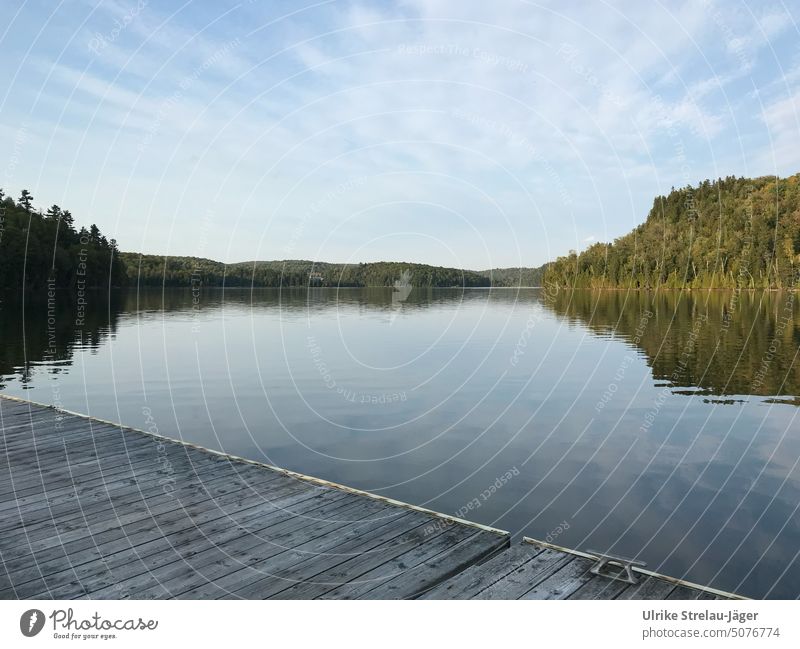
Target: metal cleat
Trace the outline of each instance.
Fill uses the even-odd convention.
[[[595,575],[632,584],[637,584],[638,580],[632,569],[635,566],[642,567],[646,566],[646,562],[640,561],[633,559],[600,552],[593,550],[587,550],[588,553],[595,555],[597,561],[589,571]],[[617,567],[623,569],[620,571],[607,571],[609,566]]]

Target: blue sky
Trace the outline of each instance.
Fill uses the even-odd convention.
[[[159,2],[142,0],[5,2],[0,48],[0,187],[13,194],[30,187],[40,208],[56,203],[71,210],[79,223],[95,222],[125,250],[205,256],[226,261],[297,258],[337,261],[404,260],[470,268],[539,264],[568,250],[622,235],[644,219],[656,195],[702,179],[730,175],[792,174],[800,171],[800,38],[798,5],[779,2],[604,3],[426,0],[391,2]]]

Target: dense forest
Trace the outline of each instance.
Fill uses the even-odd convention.
[[[33,208],[33,196],[25,189],[16,201],[0,192],[0,288],[85,287],[147,286],[266,287],[338,286],[343,287],[392,286],[405,276],[413,287],[501,287],[551,285],[579,288],[781,288],[797,286],[800,269],[800,174],[784,179],[769,177],[750,179],[731,177],[676,190],[656,198],[645,222],[613,243],[593,245],[581,253],[572,253],[540,268],[510,268],[475,271],[399,262],[336,264],[300,260],[244,262],[228,264],[200,258],[118,253],[116,241],[107,239],[95,225],[77,230],[70,212],[54,204],[43,213]]]
[[[543,277],[547,264],[542,266],[530,268],[523,267],[505,268],[496,268],[484,271],[479,271],[481,275],[491,278],[491,285],[497,287],[515,287],[519,286],[528,287],[538,287],[543,285]]]
[[[117,243],[112,239],[107,239],[94,224],[87,228],[76,229],[71,213],[54,204],[43,213],[33,208],[33,194],[24,189],[16,202],[0,188],[0,289],[37,289],[49,287],[71,287],[81,289],[125,285],[127,281],[124,265],[117,263]]]
[[[229,264],[193,257],[168,257],[135,253],[119,253],[115,239],[106,238],[95,225],[76,229],[72,213],[54,204],[44,212],[33,207],[33,195],[24,189],[16,202],[0,188],[0,289],[79,288],[123,287],[129,285],[183,287],[272,287],[339,286],[344,287],[393,286],[405,275],[413,287],[474,287],[531,285],[540,283],[542,270],[523,268],[496,269],[480,272],[410,263],[384,262],[353,264],[335,264],[298,260],[245,262]]]
[[[561,257],[547,267],[544,279],[546,284],[578,288],[630,287],[635,288],[783,288],[796,286],[800,262],[800,174],[783,179],[768,177],[750,179],[731,177],[671,191],[669,195],[656,198],[645,223],[611,243],[598,243],[579,253]]]
[[[209,287],[276,287],[280,286],[295,287],[313,286],[324,287],[391,287],[408,271],[409,284],[419,287],[502,287],[539,285],[542,273],[541,269],[516,268],[487,270],[480,272],[412,263],[382,262],[351,264],[335,264],[305,260],[261,261],[227,264],[207,259],[188,257],[167,257],[134,253],[122,253],[121,257],[128,271],[131,283],[143,286],[182,286],[201,285]]]

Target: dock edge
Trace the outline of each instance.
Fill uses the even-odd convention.
[[[182,440],[128,426],[120,423],[73,411],[47,404],[11,395],[0,394],[0,399],[46,408],[62,413],[83,418],[141,434],[153,438],[177,444],[205,452],[237,462],[258,466],[292,477],[321,486],[329,487],[357,495],[366,497],[395,506],[423,513],[445,521],[451,524],[458,524],[506,537],[510,546],[511,536],[510,532],[439,512],[384,496],[344,485],[291,470],[227,453]]]
[[[702,591],[711,594],[737,600],[750,600],[751,598],[691,582],[652,571],[636,566],[631,566],[634,572],[664,580],[675,584]],[[523,536],[522,542],[526,543],[539,545],[543,547],[570,554],[580,557],[593,560],[598,560],[597,556],[586,552],[561,546],[529,537]]]

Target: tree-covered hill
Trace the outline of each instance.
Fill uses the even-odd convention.
[[[527,267],[497,268],[483,271],[479,271],[481,275],[492,278],[492,286],[499,287],[515,287],[519,286],[530,287],[537,287],[542,286],[543,277],[547,264],[534,268]]]
[[[579,253],[561,257],[547,267],[544,280],[548,284],[579,288],[631,287],[636,288],[666,287],[671,288],[783,288],[796,286],[800,267],[800,174],[786,178],[764,177],[752,179],[731,177],[671,191],[669,195],[656,198],[645,223],[610,244],[598,243]]]
[[[481,272],[411,263],[389,262],[338,264],[300,260],[243,262],[228,265],[213,260],[193,257],[168,257],[135,253],[119,253],[115,239],[107,239],[95,225],[77,228],[70,212],[54,204],[44,212],[34,207],[32,194],[24,189],[16,202],[0,188],[0,289],[96,288],[123,287],[129,285],[183,287],[276,287],[339,286],[343,287],[392,286],[406,278],[410,285],[421,287],[474,287],[531,285],[541,279],[541,269],[515,268]]]
[[[0,188],[0,289],[29,289],[73,287],[79,289],[122,286],[127,283],[124,265],[117,263],[115,240],[106,238],[95,225],[77,228],[69,211],[54,204],[43,213],[33,207],[33,195],[24,189],[16,202]]]
[[[395,262],[382,262],[351,264],[336,264],[304,260],[258,261],[227,264],[207,259],[188,257],[167,257],[134,253],[122,253],[121,257],[125,264],[132,284],[143,286],[193,286],[262,287],[297,286],[342,287],[393,286],[406,274],[411,285],[421,287],[483,287],[528,286],[541,278],[541,270],[524,268],[502,269],[481,272],[411,263]]]

